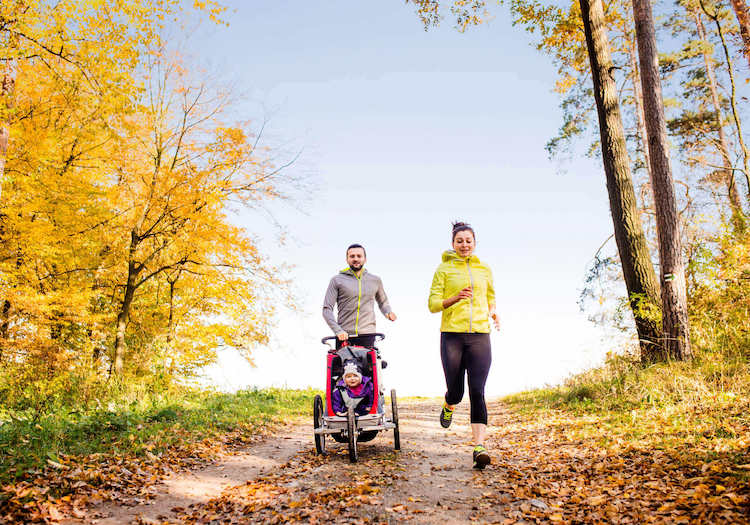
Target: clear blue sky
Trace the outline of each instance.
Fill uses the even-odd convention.
[[[428,313],[426,301],[429,284],[443,250],[450,247],[450,222],[459,218],[475,225],[479,255],[494,271],[503,332],[493,335],[494,362],[486,391],[494,396],[555,380],[600,359],[611,347],[579,312],[576,303],[587,263],[612,230],[602,167],[598,161],[582,159],[569,164],[564,175],[547,158],[543,146],[560,125],[559,99],[553,92],[554,66],[531,47],[529,36],[511,25],[503,9],[491,23],[461,35],[448,24],[425,33],[412,8],[401,1],[230,1],[229,28],[197,32],[190,45],[214,69],[223,71],[249,99],[239,107],[238,119],[270,117],[267,138],[288,152],[303,150],[294,170],[310,175],[317,189],[300,211],[288,205],[272,206],[273,215],[291,235],[286,246],[275,246],[273,227],[254,213],[242,218],[252,232],[259,234],[271,258],[297,265],[291,275],[299,301],[299,312],[282,312],[271,348],[256,351],[257,369],[246,368],[229,354],[209,374],[222,388],[268,384],[322,387],[324,360],[320,338],[330,334],[320,315],[323,294],[331,276],[344,266],[344,247],[355,241],[367,246],[369,270],[383,278],[392,306],[400,318],[393,324],[380,317],[378,326],[389,335],[382,347],[391,365],[388,384],[407,394],[440,395],[444,387],[438,352],[439,316]]]

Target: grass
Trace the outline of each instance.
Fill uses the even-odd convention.
[[[238,431],[248,434],[260,433],[270,424],[310,413],[315,390],[254,389],[229,394],[183,389],[179,391],[119,404],[110,404],[107,408],[82,412],[60,409],[54,412],[32,417],[22,413],[5,412],[0,420],[0,485],[21,478],[50,464],[59,463],[64,456],[84,456],[97,453],[109,456],[135,456],[158,453],[176,445],[195,442],[232,431]]]
[[[747,354],[699,351],[695,359],[685,362],[674,362],[643,366],[634,357],[610,355],[604,365],[571,377],[562,385],[524,392],[509,396],[504,400],[520,412],[530,417],[563,416],[573,423],[568,427],[571,437],[597,439],[605,446],[614,444],[669,451],[679,455],[692,455],[701,461],[710,462],[720,458],[727,465],[745,465],[750,463],[750,366]],[[747,479],[750,473],[744,466],[736,474]]]

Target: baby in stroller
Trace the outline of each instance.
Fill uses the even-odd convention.
[[[345,362],[342,376],[336,384],[331,396],[332,409],[338,416],[345,416],[349,406],[353,406],[356,415],[363,415],[368,414],[373,404],[374,396],[374,391],[372,382],[370,378],[362,375],[360,368],[354,360]]]

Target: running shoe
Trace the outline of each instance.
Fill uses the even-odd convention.
[[[441,411],[440,416],[440,423],[443,428],[447,428],[451,425],[453,413],[453,409],[448,409],[446,404],[444,404]]]
[[[481,470],[485,468],[491,461],[490,456],[485,448],[481,445],[477,445],[473,451],[473,468]]]

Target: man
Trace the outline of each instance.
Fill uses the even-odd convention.
[[[384,316],[392,321],[396,321],[396,316],[391,309],[380,278],[363,269],[366,262],[366,251],[361,244],[351,244],[346,251],[346,261],[349,266],[331,279],[324,299],[323,312],[324,319],[337,337],[336,347],[340,349],[342,342],[348,340],[350,344],[367,347],[374,347],[376,327],[374,308],[374,302],[377,301],[379,307]],[[337,318],[334,318],[334,307],[338,307]]]

